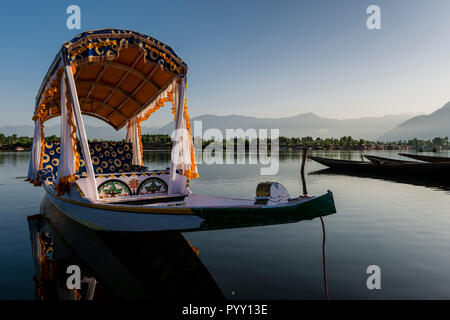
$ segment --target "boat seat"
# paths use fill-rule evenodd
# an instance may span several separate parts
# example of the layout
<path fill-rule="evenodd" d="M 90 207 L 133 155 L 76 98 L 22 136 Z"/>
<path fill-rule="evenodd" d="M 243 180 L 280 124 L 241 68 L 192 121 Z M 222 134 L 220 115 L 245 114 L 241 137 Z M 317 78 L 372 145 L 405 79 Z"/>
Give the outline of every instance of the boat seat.
<path fill-rule="evenodd" d="M 104 141 L 102 142 L 92 142 L 89 144 L 94 173 L 101 174 L 136 172 L 145 172 L 149 170 L 146 166 L 132 165 L 132 143 L 111 141 L 109 142 Z M 46 142 L 43 157 L 43 166 L 39 173 L 40 180 L 47 184 L 51 184 L 57 179 L 57 169 L 59 164 L 60 152 L 60 141 Z M 77 179 L 87 176 L 85 165 L 80 145 L 77 143 L 77 148 L 80 155 L 80 166 L 76 174 Z"/>
<path fill-rule="evenodd" d="M 132 143 L 127 142 L 107 141 L 103 141 L 101 142 L 93 142 L 89 143 L 90 153 L 94 171 L 97 174 L 107 174 L 131 172 L 143 172 L 148 170 L 146 166 L 133 165 L 132 160 L 133 152 Z M 79 172 L 77 172 L 78 177 L 84 177 L 86 171 L 85 164 L 83 160 L 82 153 L 80 153 L 81 158 L 80 161 L 80 167 Z"/>

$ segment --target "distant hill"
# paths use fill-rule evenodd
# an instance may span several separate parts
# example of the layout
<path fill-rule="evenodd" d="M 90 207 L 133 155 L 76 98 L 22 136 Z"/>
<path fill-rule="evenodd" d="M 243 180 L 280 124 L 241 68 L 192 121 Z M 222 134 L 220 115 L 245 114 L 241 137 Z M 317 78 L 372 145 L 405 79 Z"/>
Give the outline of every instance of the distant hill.
<path fill-rule="evenodd" d="M 312 113 L 304 113 L 292 117 L 278 118 L 259 118 L 246 116 L 232 115 L 227 116 L 205 115 L 191 118 L 191 127 L 194 128 L 194 121 L 202 121 L 202 126 L 203 132 L 210 128 L 217 128 L 225 135 L 225 129 L 234 129 L 241 128 L 245 130 L 249 128 L 262 129 L 279 128 L 281 136 L 294 137 L 299 137 L 308 136 L 325 138 L 326 137 L 332 137 L 351 136 L 355 138 L 373 139 L 378 138 L 380 134 L 393 128 L 413 116 L 412 114 L 392 115 L 388 115 L 381 117 L 370 117 L 355 119 L 350 119 L 340 120 L 320 117 Z M 155 132 L 169 134 L 173 131 L 174 125 L 172 121 L 170 123 L 160 128 L 155 130 Z"/>
<path fill-rule="evenodd" d="M 85 127 L 89 139 L 117 140 L 121 140 L 125 138 L 126 134 L 126 129 L 124 128 L 119 131 L 117 131 L 111 127 L 107 126 L 102 126 L 98 127 L 87 125 Z M 25 136 L 32 137 L 34 132 L 34 126 L 30 125 L 23 125 L 19 126 L 6 126 L 0 127 L 0 132 L 8 136 L 15 134 L 18 136 Z M 60 136 L 60 125 L 55 125 L 53 126 L 45 127 L 45 135 L 49 136 L 53 135 Z M 142 130 L 142 134 L 152 133 L 156 128 L 144 127 L 143 125 Z"/>
<path fill-rule="evenodd" d="M 381 136 L 380 140 L 384 141 L 407 140 L 415 138 L 424 139 L 432 139 L 436 137 L 450 137 L 450 101 L 442 107 L 429 115 L 423 115 L 414 117 L 408 120 L 391 130 Z"/>
<path fill-rule="evenodd" d="M 312 113 L 304 113 L 292 117 L 278 118 L 261 118 L 245 116 L 233 115 L 226 116 L 206 115 L 191 118 L 191 127 L 194 128 L 194 121 L 202 121 L 203 134 L 208 128 L 214 128 L 219 129 L 225 137 L 226 129 L 242 129 L 246 130 L 250 128 L 261 129 L 267 129 L 276 128 L 280 129 L 280 135 L 288 137 L 301 137 L 308 136 L 325 138 L 330 137 L 338 138 L 344 136 L 351 136 L 355 138 L 374 139 L 378 138 L 380 134 L 394 128 L 406 120 L 412 118 L 413 114 L 392 115 L 388 115 L 381 117 L 370 117 L 355 119 L 348 119 L 342 120 L 320 117 Z M 86 125 L 86 131 L 90 139 L 100 139 L 119 140 L 125 138 L 126 134 L 126 130 L 124 129 L 117 131 L 110 127 L 106 126 L 97 127 Z M 33 136 L 34 126 L 8 126 L 0 127 L 0 133 L 7 135 L 17 134 L 19 136 Z M 171 134 L 174 128 L 174 122 L 172 121 L 160 128 L 150 127 L 142 127 L 142 134 L 160 133 L 165 134 Z M 55 125 L 45 129 L 45 135 L 60 135 L 60 125 Z"/>

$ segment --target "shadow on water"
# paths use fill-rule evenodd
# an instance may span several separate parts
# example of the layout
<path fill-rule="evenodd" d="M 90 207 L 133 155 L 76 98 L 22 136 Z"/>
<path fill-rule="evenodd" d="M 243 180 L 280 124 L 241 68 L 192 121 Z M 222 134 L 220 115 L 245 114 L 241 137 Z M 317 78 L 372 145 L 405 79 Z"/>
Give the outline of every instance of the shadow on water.
<path fill-rule="evenodd" d="M 198 249 L 190 245 L 179 232 L 143 232 L 139 233 L 95 232 L 75 222 L 61 214 L 45 197 L 42 202 L 40 214 L 28 217 L 28 221 L 35 269 L 35 297 L 40 300 L 53 299 L 71 300 L 98 299 L 187 299 L 203 299 L 219 301 L 224 299 L 221 290 L 198 257 Z M 76 265 L 80 267 L 82 284 L 80 289 L 68 290 L 66 282 L 70 275 L 66 271 L 69 265 Z"/>
<path fill-rule="evenodd" d="M 310 171 L 309 175 L 320 175 L 351 176 L 363 178 L 369 178 L 400 183 L 426 187 L 439 190 L 450 191 L 450 181 L 447 179 L 437 177 L 417 176 L 393 175 L 382 174 L 363 172 L 365 173 L 359 172 L 345 171 L 336 171 L 328 168 L 320 170 L 311 172 Z"/>

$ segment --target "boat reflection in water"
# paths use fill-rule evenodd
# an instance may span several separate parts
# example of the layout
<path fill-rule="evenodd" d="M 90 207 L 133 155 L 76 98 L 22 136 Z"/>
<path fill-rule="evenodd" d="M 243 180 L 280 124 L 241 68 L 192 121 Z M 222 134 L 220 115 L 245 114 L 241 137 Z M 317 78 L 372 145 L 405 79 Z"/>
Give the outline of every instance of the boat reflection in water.
<path fill-rule="evenodd" d="M 28 217 L 29 228 L 35 267 L 36 299 L 42 300 L 53 299 L 71 300 L 126 299 L 164 299 L 171 298 L 180 299 L 184 298 L 197 299 L 224 300 L 222 292 L 198 257 L 198 249 L 190 245 L 179 232 L 136 232 L 130 233 L 93 231 L 75 222 L 61 214 L 45 196 L 41 204 L 41 214 Z M 67 268 L 72 265 L 80 266 L 81 274 L 81 288 L 69 290 L 66 283 L 68 278 L 73 272 L 67 273 Z"/>

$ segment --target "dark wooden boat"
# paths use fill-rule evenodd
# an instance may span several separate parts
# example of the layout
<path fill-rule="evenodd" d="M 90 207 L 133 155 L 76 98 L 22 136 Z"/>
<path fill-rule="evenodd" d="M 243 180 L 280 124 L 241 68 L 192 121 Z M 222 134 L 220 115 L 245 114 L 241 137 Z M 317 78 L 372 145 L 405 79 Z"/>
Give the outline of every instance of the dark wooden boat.
<path fill-rule="evenodd" d="M 389 163 L 407 163 L 412 161 L 398 160 L 400 159 L 394 159 L 382 157 L 369 155 L 364 155 L 364 157 L 368 159 L 371 162 L 376 164 Z"/>
<path fill-rule="evenodd" d="M 359 161 L 339 160 L 310 156 L 311 159 L 330 168 L 335 171 L 367 173 L 397 175 L 430 176 L 443 177 L 450 177 L 450 163 L 424 163 L 414 162 L 398 163 L 392 162 L 376 163 Z"/>
<path fill-rule="evenodd" d="M 445 157 L 429 156 L 424 155 L 410 154 L 400 153 L 400 155 L 406 157 L 414 159 L 431 163 L 436 163 L 449 162 L 450 164 L 450 159 L 449 157 Z"/>

